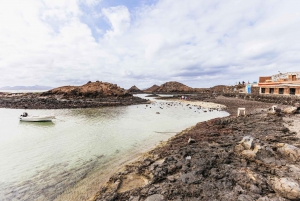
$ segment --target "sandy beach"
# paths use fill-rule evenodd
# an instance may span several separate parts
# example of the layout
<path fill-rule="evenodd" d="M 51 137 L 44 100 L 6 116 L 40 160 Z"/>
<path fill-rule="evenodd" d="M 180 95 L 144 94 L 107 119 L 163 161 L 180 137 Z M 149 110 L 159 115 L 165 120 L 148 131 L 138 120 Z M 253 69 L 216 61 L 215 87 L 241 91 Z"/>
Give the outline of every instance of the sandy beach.
<path fill-rule="evenodd" d="M 219 109 L 225 109 L 226 107 L 226 106 L 221 104 L 210 102 L 206 102 L 194 100 L 176 100 L 176 102 L 178 102 L 191 105 L 194 106 L 199 106 L 203 108 Z"/>

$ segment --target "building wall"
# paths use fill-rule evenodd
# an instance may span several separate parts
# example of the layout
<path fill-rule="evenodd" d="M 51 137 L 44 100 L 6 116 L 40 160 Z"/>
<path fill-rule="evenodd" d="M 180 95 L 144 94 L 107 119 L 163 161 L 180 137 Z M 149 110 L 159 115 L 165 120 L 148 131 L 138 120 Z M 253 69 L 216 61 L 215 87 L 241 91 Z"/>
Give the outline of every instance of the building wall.
<path fill-rule="evenodd" d="M 296 75 L 296 79 L 299 80 L 300 80 L 300 72 L 290 72 L 288 73 L 283 73 L 277 74 L 272 76 L 272 81 L 276 81 L 283 80 L 289 81 L 291 80 L 288 80 L 292 78 L 289 76 Z"/>
<path fill-rule="evenodd" d="M 270 76 L 261 76 L 263 77 L 259 77 L 259 83 L 262 83 L 267 81 L 265 80 L 270 80 L 273 78 Z"/>
<path fill-rule="evenodd" d="M 284 93 L 282 94 L 286 95 L 290 95 L 290 88 L 294 88 L 296 89 L 295 91 L 295 95 L 300 95 L 300 89 L 299 85 L 298 87 L 283 87 L 283 86 L 269 87 L 271 86 L 263 87 L 264 86 L 260 87 L 260 92 L 258 93 L 263 94 L 270 94 L 269 91 L 270 93 L 270 88 L 273 88 L 274 89 L 274 93 L 272 94 L 279 95 L 277 94 L 282 95 L 280 94 L 279 93 L 279 88 L 283 88 L 284 89 Z M 262 93 L 262 88 L 266 89 L 265 90 L 265 93 Z"/>

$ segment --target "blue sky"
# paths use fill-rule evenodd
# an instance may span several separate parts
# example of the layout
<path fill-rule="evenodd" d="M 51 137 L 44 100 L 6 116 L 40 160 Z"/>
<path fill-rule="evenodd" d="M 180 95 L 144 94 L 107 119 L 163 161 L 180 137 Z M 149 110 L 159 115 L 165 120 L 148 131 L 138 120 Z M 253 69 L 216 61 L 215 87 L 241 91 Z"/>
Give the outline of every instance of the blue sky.
<path fill-rule="evenodd" d="M 55 87 L 65 85 L 80 85 L 90 81 L 99 80 L 114 83 L 126 89 L 134 85 L 140 88 L 146 88 L 155 84 L 159 85 L 169 81 L 177 81 L 192 87 L 209 87 L 220 84 L 230 85 L 240 81 L 257 81 L 259 76 L 273 75 L 279 71 L 284 72 L 290 72 L 299 71 L 300 55 L 300 43 L 298 39 L 300 34 L 300 3 L 296 0 L 268 0 L 264 1 L 258 0 L 246 1 L 230 0 L 226 1 L 216 0 L 187 0 L 183 1 L 165 0 L 46 0 L 12 0 L 0 3 L 0 67 L 1 73 L 0 86 L 33 85 L 46 85 Z"/>

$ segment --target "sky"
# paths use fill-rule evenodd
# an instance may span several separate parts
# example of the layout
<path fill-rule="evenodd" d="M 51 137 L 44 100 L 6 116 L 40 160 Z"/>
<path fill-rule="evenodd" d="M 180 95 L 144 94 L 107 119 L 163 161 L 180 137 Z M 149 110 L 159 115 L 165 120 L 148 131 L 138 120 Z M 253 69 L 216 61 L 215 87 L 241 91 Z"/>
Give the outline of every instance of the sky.
<path fill-rule="evenodd" d="M 169 81 L 177 81 L 189 86 L 198 88 L 215 86 L 220 84 L 232 85 L 240 81 L 251 82 L 258 81 L 259 76 L 265 76 L 288 72 L 300 71 L 300 0 L 253 0 L 249 1 L 229 0 L 93 0 L 1 0 L 0 5 L 0 86 L 25 86 L 40 85 L 56 87 L 67 85 L 80 85 L 96 80 L 113 83 L 123 88 L 129 88 L 134 85 L 141 89 L 147 88 L 155 84 L 160 85 Z"/>

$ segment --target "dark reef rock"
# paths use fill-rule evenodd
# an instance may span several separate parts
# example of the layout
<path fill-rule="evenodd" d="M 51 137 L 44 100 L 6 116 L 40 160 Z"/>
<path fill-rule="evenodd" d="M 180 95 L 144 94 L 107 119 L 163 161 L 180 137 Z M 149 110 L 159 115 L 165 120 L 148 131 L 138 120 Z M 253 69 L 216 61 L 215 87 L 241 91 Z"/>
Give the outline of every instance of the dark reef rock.
<path fill-rule="evenodd" d="M 99 82 L 101 81 L 91 82 L 89 81 L 88 83 L 82 86 L 68 86 L 56 88 L 42 93 L 4 93 L 0 94 L 0 107 L 7 108 L 18 108 L 25 109 L 23 108 L 33 109 L 52 109 L 75 108 L 92 108 L 110 106 L 117 106 L 139 104 L 147 103 L 147 100 L 136 97 L 128 93 L 123 89 L 114 84 Z"/>

